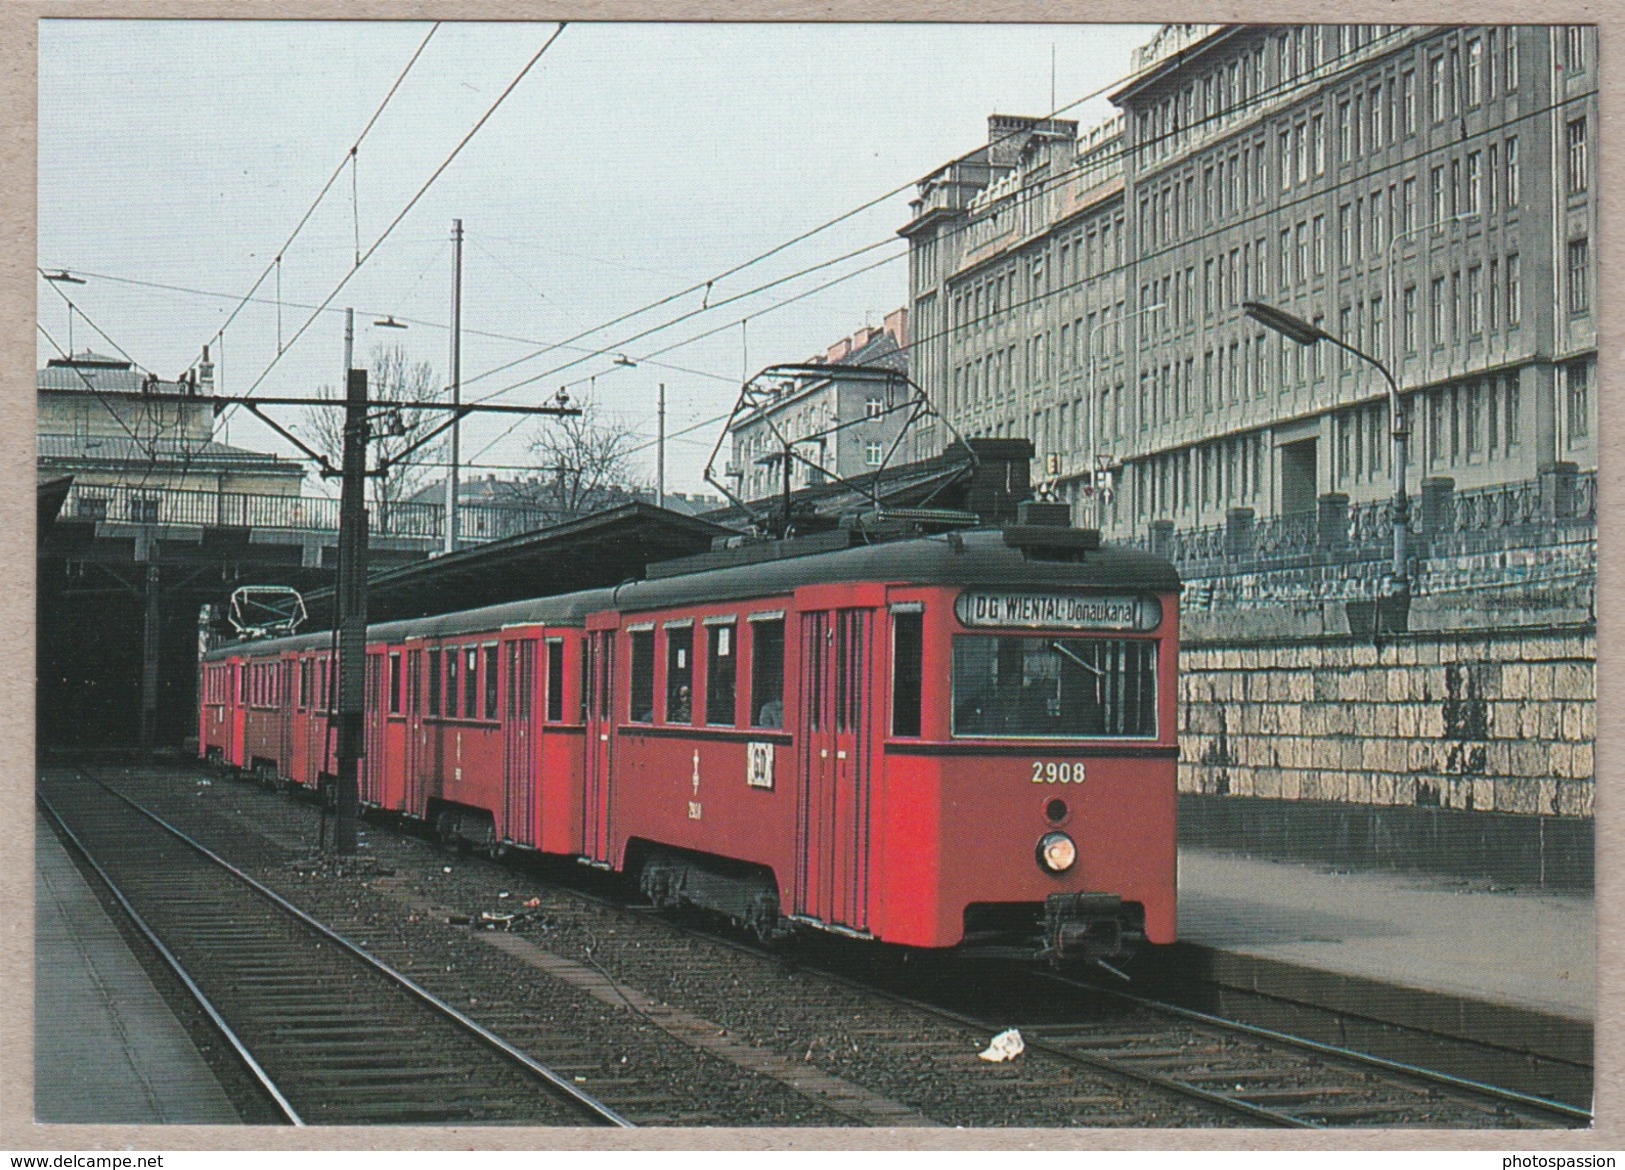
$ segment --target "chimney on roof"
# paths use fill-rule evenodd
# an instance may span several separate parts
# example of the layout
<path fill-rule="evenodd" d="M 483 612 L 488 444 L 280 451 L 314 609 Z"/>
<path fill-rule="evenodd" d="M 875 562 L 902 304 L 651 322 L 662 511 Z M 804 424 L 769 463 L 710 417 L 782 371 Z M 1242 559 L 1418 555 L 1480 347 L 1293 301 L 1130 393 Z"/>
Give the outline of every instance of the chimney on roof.
<path fill-rule="evenodd" d="M 907 331 L 908 311 L 907 307 L 903 306 L 886 315 L 884 319 L 884 330 L 891 335 L 898 346 L 906 349 L 908 345 Z"/>
<path fill-rule="evenodd" d="M 829 347 L 826 354 L 826 360 L 832 363 L 842 361 L 852 350 L 852 338 L 843 338 Z"/>
<path fill-rule="evenodd" d="M 212 396 L 215 390 L 214 377 L 214 364 L 210 359 L 209 345 L 203 345 L 202 354 L 197 370 L 197 385 L 202 394 Z"/>

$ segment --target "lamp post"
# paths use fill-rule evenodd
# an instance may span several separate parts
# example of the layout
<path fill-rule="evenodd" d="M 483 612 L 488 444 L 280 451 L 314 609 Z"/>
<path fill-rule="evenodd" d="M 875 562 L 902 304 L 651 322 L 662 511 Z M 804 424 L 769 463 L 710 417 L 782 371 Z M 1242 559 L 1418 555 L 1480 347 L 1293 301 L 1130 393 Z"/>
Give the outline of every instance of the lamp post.
<path fill-rule="evenodd" d="M 1106 323 L 1103 318 L 1098 326 L 1092 323 L 1086 329 L 1084 347 L 1085 390 L 1089 405 L 1091 464 L 1090 471 L 1095 529 L 1103 529 L 1103 496 L 1098 478 L 1103 469 L 1100 445 L 1100 411 L 1093 385 L 1093 342 L 1097 333 L 1105 331 Z M 1139 309 L 1113 322 L 1119 329 L 1128 321 L 1165 309 L 1167 303 L 1159 302 Z"/>
<path fill-rule="evenodd" d="M 1409 433 L 1408 421 L 1400 401 L 1398 386 L 1389 370 L 1383 363 L 1323 329 L 1289 313 L 1264 303 L 1249 301 L 1242 306 L 1247 316 L 1303 346 L 1329 342 L 1372 365 L 1385 379 L 1388 388 L 1394 456 L 1393 521 L 1393 558 L 1392 571 L 1396 593 L 1408 593 L 1408 540 L 1409 506 L 1406 465 Z"/>

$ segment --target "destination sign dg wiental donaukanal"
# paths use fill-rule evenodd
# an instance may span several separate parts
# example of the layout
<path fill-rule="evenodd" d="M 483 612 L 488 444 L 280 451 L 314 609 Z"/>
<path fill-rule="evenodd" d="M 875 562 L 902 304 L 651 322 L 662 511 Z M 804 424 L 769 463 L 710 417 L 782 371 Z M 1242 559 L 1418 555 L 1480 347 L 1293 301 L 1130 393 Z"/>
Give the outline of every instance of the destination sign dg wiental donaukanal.
<path fill-rule="evenodd" d="M 961 593 L 955 603 L 956 614 L 962 624 L 973 627 L 1020 627 L 1051 630 L 1121 630 L 1148 631 L 1156 628 L 1161 619 L 1161 606 L 1155 598 L 1120 595 L 1081 595 L 1043 592 L 989 592 L 972 590 Z"/>

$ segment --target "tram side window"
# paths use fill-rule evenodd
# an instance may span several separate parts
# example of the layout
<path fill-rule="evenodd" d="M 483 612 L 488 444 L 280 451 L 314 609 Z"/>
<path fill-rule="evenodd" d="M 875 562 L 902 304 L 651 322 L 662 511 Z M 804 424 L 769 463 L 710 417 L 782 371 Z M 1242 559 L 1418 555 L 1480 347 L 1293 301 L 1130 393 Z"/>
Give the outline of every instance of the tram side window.
<path fill-rule="evenodd" d="M 629 717 L 632 722 L 649 723 L 654 719 L 654 633 L 652 629 L 630 631 L 630 678 Z"/>
<path fill-rule="evenodd" d="M 735 628 L 733 624 L 707 626 L 706 724 L 731 727 L 736 723 L 735 700 L 736 661 Z"/>
<path fill-rule="evenodd" d="M 442 652 L 436 648 L 428 652 L 428 714 L 437 716 L 441 714 L 442 692 Z"/>
<path fill-rule="evenodd" d="M 470 647 L 465 650 L 464 671 L 464 685 L 462 709 L 465 718 L 472 719 L 479 717 L 479 696 L 478 677 L 479 653 L 477 648 Z"/>
<path fill-rule="evenodd" d="M 1156 642 L 1140 639 L 975 636 L 955 636 L 953 650 L 953 735 L 1048 738 L 1151 737 L 1156 734 Z"/>
<path fill-rule="evenodd" d="M 484 692 L 484 718 L 488 720 L 496 720 L 498 716 L 498 646 L 488 645 L 483 648 Z"/>
<path fill-rule="evenodd" d="M 923 615 L 919 612 L 897 612 L 893 618 L 892 735 L 918 737 L 921 733 L 921 697 L 923 666 Z"/>
<path fill-rule="evenodd" d="M 751 686 L 751 725 L 763 728 L 781 728 L 784 723 L 783 703 L 784 681 L 784 623 L 783 618 L 750 623 L 752 641 Z"/>
<path fill-rule="evenodd" d="M 402 655 L 398 652 L 392 652 L 389 656 L 389 668 L 390 674 L 389 691 L 390 695 L 389 706 L 389 714 L 398 715 L 402 713 Z"/>
<path fill-rule="evenodd" d="M 548 721 L 559 722 L 563 720 L 564 702 L 563 688 L 564 670 L 564 645 L 562 640 L 550 640 L 547 644 L 547 700 L 546 717 Z"/>
<path fill-rule="evenodd" d="M 692 655 L 693 627 L 667 628 L 666 634 L 667 654 L 666 675 L 665 718 L 668 723 L 688 723 L 692 721 Z"/>
<path fill-rule="evenodd" d="M 445 653 L 445 687 L 444 696 L 445 702 L 444 715 L 449 718 L 457 717 L 459 710 L 459 656 L 460 652 L 458 648 L 448 648 Z"/>

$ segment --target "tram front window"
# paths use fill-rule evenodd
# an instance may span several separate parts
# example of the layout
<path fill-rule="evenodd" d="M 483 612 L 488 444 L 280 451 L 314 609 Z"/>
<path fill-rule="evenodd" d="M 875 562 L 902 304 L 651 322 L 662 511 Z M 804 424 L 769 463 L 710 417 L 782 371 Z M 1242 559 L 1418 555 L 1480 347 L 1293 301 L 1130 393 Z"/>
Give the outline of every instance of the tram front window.
<path fill-rule="evenodd" d="M 952 735 L 959 737 L 1055 738 L 1154 737 L 1156 733 L 1156 642 L 1140 639 L 968 635 L 953 638 L 953 684 Z"/>

